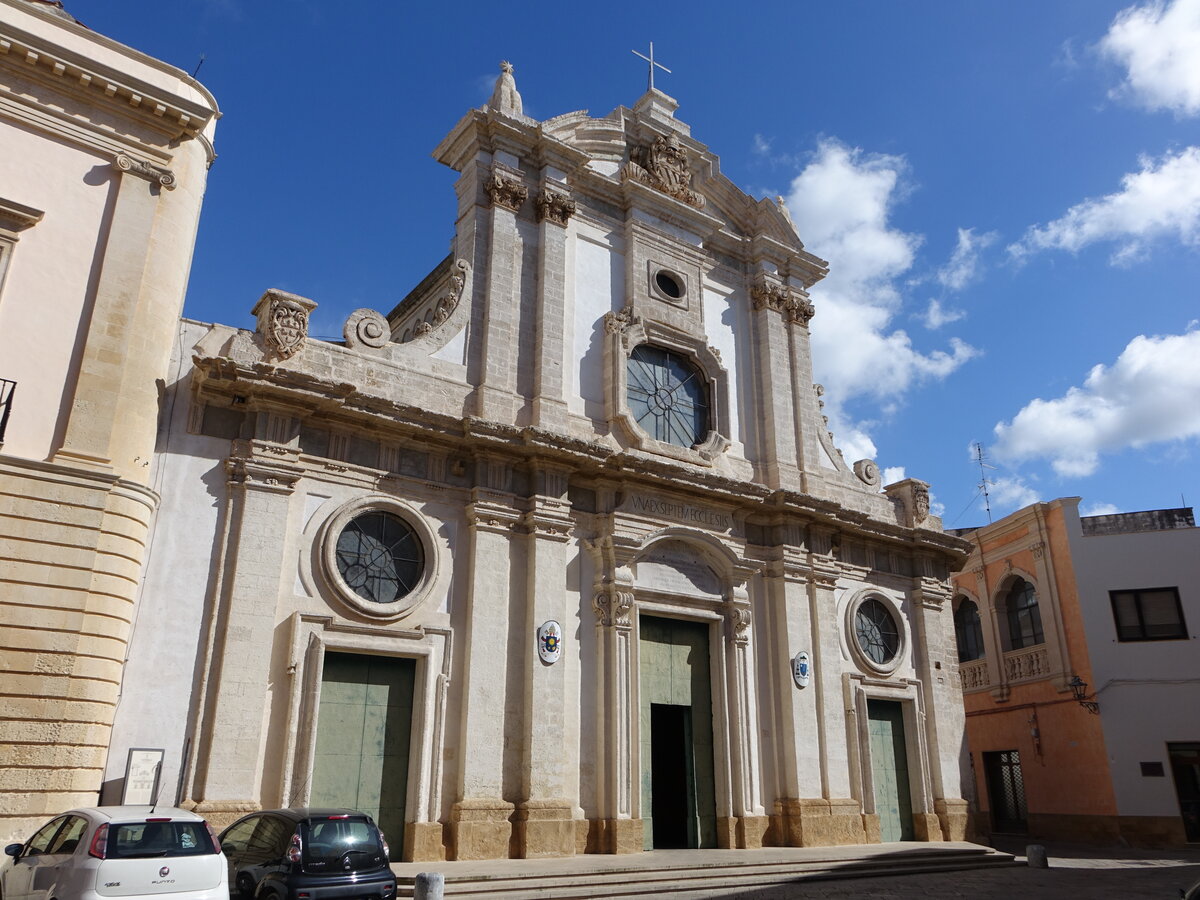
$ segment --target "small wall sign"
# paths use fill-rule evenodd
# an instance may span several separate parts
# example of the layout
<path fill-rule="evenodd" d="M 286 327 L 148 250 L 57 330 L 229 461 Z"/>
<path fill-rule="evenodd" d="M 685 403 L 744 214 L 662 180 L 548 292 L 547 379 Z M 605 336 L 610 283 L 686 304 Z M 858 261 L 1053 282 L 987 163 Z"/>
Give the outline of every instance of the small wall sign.
<path fill-rule="evenodd" d="M 128 752 L 126 775 L 123 789 L 122 800 L 123 805 L 151 805 L 157 800 L 158 788 L 164 754 L 164 749 L 132 748 Z"/>
<path fill-rule="evenodd" d="M 799 651 L 792 660 L 792 670 L 793 678 L 798 688 L 804 688 L 809 685 L 811 678 L 811 665 L 810 654 L 806 651 Z"/>
<path fill-rule="evenodd" d="M 539 656 L 542 662 L 548 665 L 557 662 L 562 652 L 562 632 L 560 624 L 554 620 L 548 620 L 539 627 L 537 634 Z"/>

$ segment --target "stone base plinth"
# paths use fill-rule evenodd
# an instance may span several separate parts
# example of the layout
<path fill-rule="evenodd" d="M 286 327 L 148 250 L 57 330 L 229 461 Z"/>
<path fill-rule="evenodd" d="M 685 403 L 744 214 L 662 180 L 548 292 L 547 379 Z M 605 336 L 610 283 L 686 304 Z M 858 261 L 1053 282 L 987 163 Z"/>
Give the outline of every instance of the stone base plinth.
<path fill-rule="evenodd" d="M 878 842 L 878 823 L 876 818 L 873 841 L 869 828 L 868 817 L 863 815 L 858 801 L 851 799 L 788 799 L 777 800 L 772 830 L 773 837 L 781 846 L 832 846 Z"/>
<path fill-rule="evenodd" d="M 576 851 L 576 824 L 572 817 L 572 805 L 569 801 L 553 800 L 530 800 L 518 805 L 514 818 L 514 834 L 517 857 L 529 859 L 574 856 Z"/>
<path fill-rule="evenodd" d="M 935 800 L 935 810 L 939 820 L 942 837 L 944 841 L 965 841 L 969 839 L 970 823 L 969 805 L 966 800 L 940 800 Z"/>
<path fill-rule="evenodd" d="M 403 857 L 406 862 L 441 861 L 446 859 L 446 852 L 444 842 L 444 830 L 441 823 L 417 822 L 419 823 L 406 823 L 404 839 Z"/>
<path fill-rule="evenodd" d="M 475 860 L 509 858 L 511 841 L 513 833 L 511 821 L 514 805 L 498 799 L 472 799 L 458 802 L 454 805 L 449 826 L 451 850 L 455 860 Z"/>
<path fill-rule="evenodd" d="M 645 848 L 644 827 L 642 819 L 596 819 L 587 821 L 587 833 L 585 843 L 586 853 L 609 854 L 626 854 L 643 852 Z"/>
<path fill-rule="evenodd" d="M 930 813 L 913 813 L 912 818 L 915 840 L 920 841 L 937 842 L 943 840 L 940 820 L 938 815 Z"/>
<path fill-rule="evenodd" d="M 737 845 L 739 849 L 758 849 L 763 847 L 770 822 L 769 818 L 765 816 L 744 816 L 737 819 Z"/>

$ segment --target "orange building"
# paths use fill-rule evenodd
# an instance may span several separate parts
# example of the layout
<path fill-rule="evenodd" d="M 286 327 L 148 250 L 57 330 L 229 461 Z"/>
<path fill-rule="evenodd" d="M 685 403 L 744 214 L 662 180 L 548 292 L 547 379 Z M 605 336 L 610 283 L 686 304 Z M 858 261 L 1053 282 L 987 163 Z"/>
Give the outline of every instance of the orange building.
<path fill-rule="evenodd" d="M 1190 510 L 1166 510 L 1080 518 L 1075 497 L 1030 505 L 986 527 L 956 532 L 974 543 L 974 553 L 953 580 L 956 635 L 966 717 L 969 767 L 963 782 L 975 784 L 977 833 L 1027 834 L 1038 838 L 1159 845 L 1200 841 L 1200 727 L 1195 716 L 1178 716 L 1179 709 L 1200 709 L 1200 661 L 1187 624 L 1200 625 L 1200 577 L 1196 564 L 1200 541 Z"/>

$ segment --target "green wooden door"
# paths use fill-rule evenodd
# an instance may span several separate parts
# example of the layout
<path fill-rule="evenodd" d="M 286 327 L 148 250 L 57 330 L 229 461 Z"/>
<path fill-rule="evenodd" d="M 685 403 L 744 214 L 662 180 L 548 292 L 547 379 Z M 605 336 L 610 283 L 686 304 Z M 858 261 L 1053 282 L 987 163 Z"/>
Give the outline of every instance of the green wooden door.
<path fill-rule="evenodd" d="M 868 700 L 870 749 L 876 811 L 880 818 L 881 840 L 887 842 L 914 839 L 902 705 L 893 701 Z"/>
<path fill-rule="evenodd" d="M 717 846 L 713 730 L 709 652 L 709 625 L 702 623 L 645 616 L 639 618 L 639 662 L 641 789 L 645 850 L 664 847 L 708 848 Z M 655 816 L 666 814 L 674 822 L 656 822 Z"/>
<path fill-rule="evenodd" d="M 402 859 L 415 669 L 415 660 L 375 656 L 329 653 L 325 657 L 310 798 L 311 807 L 347 807 L 370 814 L 385 832 L 394 860 Z"/>

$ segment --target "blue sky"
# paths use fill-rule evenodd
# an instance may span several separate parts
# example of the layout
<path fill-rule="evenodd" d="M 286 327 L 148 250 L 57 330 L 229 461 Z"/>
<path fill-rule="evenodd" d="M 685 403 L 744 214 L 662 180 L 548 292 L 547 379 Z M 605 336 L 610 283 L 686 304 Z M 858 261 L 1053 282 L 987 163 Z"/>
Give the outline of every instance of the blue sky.
<path fill-rule="evenodd" d="M 205 54 L 199 77 L 218 97 L 223 114 L 184 314 L 249 327 L 253 302 L 268 287 L 282 287 L 317 300 L 313 332 L 334 337 L 355 307 L 389 309 L 444 255 L 453 232 L 455 174 L 434 162 L 429 153 L 468 108 L 487 102 L 500 58 L 512 60 L 527 114 L 542 119 L 584 107 L 597 116 L 636 101 L 645 88 L 645 65 L 629 52 L 654 40 L 657 57 L 673 71 L 656 82 L 681 103 L 677 115 L 721 158 L 722 171 L 754 196 L 785 196 L 806 247 L 831 262 L 831 276 L 815 289 L 814 352 L 836 438 L 848 461 L 873 456 L 888 475 L 927 479 L 948 528 L 986 522 L 970 446 L 979 440 L 989 460 L 994 517 L 1034 500 L 1079 495 L 1084 513 L 1169 507 L 1200 502 L 1196 473 L 1200 396 L 1200 0 L 1137 3 L 1078 0 L 673 3 L 577 6 L 559 3 L 332 3 L 315 0 L 172 0 L 152 6 L 130 0 L 68 0 L 68 10 L 92 28 L 190 71 Z"/>

